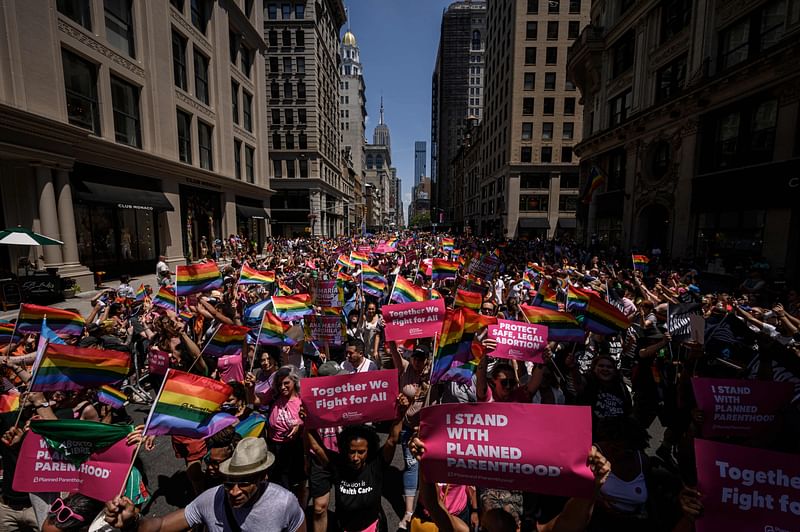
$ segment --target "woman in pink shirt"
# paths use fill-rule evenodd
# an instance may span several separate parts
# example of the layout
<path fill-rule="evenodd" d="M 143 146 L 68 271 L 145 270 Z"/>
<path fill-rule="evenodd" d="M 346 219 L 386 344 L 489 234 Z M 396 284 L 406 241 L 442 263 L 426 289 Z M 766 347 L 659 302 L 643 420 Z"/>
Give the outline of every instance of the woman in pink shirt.
<path fill-rule="evenodd" d="M 269 479 L 294 492 L 303 505 L 306 501 L 305 484 L 306 480 L 302 434 L 302 421 L 300 417 L 301 400 L 299 396 L 300 388 L 300 377 L 298 371 L 294 366 L 288 365 L 280 368 L 274 375 L 272 387 L 272 394 L 275 399 L 269 417 L 268 441 L 270 450 L 277 458 L 269 472 Z"/>

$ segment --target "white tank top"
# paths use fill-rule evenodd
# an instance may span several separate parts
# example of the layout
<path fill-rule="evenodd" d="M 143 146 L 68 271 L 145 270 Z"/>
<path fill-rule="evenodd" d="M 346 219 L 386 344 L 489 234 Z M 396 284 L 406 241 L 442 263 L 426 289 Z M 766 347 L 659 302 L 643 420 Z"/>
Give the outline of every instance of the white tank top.
<path fill-rule="evenodd" d="M 648 497 L 648 493 L 642 464 L 641 453 L 637 451 L 637 457 L 639 461 L 640 472 L 632 481 L 623 481 L 612 472 L 609 475 L 606 481 L 601 488 L 601 492 L 605 499 L 608 501 L 609 505 L 620 512 L 629 513 L 638 513 L 646 502 Z"/>

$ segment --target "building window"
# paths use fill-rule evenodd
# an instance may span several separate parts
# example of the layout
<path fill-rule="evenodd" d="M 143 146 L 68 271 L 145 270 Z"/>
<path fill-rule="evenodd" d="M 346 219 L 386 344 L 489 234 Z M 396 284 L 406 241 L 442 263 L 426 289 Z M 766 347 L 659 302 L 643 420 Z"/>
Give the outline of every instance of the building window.
<path fill-rule="evenodd" d="M 609 102 L 610 117 L 609 122 L 611 127 L 617 126 L 627 119 L 630 112 L 632 101 L 632 91 L 629 89 L 619 95 L 613 98 Z"/>
<path fill-rule="evenodd" d="M 301 124 L 306 124 L 307 120 L 306 109 L 304 108 L 299 108 L 298 111 L 298 123 Z"/>
<path fill-rule="evenodd" d="M 295 31 L 295 35 L 296 47 L 301 48 L 305 46 L 305 37 L 304 32 L 302 29 L 298 29 Z"/>
<path fill-rule="evenodd" d="M 538 31 L 538 25 L 537 21 L 528 21 L 526 24 L 526 40 L 536 40 Z"/>
<path fill-rule="evenodd" d="M 476 30 L 473 30 L 472 35 L 471 46 L 472 50 L 480 50 L 481 48 L 481 35 L 480 31 Z"/>
<path fill-rule="evenodd" d="M 229 30 L 229 50 L 230 60 L 233 65 L 236 65 L 239 49 L 239 39 L 234 32 Z"/>
<path fill-rule="evenodd" d="M 575 114 L 575 98 L 571 97 L 564 98 L 564 115 L 571 116 Z"/>
<path fill-rule="evenodd" d="M 178 147 L 179 160 L 184 163 L 191 164 L 192 160 L 191 129 L 192 116 L 179 110 L 177 112 L 177 125 Z"/>
<path fill-rule="evenodd" d="M 245 4 L 244 11 L 247 18 L 249 19 L 252 15 L 254 3 L 254 0 L 245 0 Z"/>
<path fill-rule="evenodd" d="M 545 163 L 551 163 L 552 161 L 552 148 L 553 147 L 547 146 L 541 148 L 541 153 L 540 162 Z"/>
<path fill-rule="evenodd" d="M 279 133 L 278 134 L 277 132 L 272 134 L 272 147 L 274 150 L 278 150 L 282 149 L 281 137 Z"/>
<path fill-rule="evenodd" d="M 550 181 L 550 173 L 531 173 L 529 174 L 521 174 L 520 179 L 520 187 L 523 189 L 548 189 Z"/>
<path fill-rule="evenodd" d="M 560 0 L 548 0 L 548 13 L 551 14 L 559 14 L 560 10 Z"/>
<path fill-rule="evenodd" d="M 87 129 L 98 135 L 100 134 L 100 120 L 97 90 L 97 67 L 93 64 L 70 52 L 62 49 L 62 57 L 68 118 L 70 124 Z"/>
<path fill-rule="evenodd" d="M 534 97 L 527 97 L 523 98 L 522 115 L 534 115 Z"/>
<path fill-rule="evenodd" d="M 564 212 L 569 212 L 577 210 L 577 204 L 578 196 L 573 194 L 559 194 L 559 211 Z M 563 182 L 563 175 L 562 180 Z"/>
<path fill-rule="evenodd" d="M 201 168 L 208 170 L 213 170 L 212 134 L 212 126 L 204 123 L 198 120 L 198 138 L 200 161 Z"/>
<path fill-rule="evenodd" d="M 302 57 L 298 57 L 296 60 L 297 73 L 300 74 L 304 74 L 305 72 L 305 59 Z"/>
<path fill-rule="evenodd" d="M 562 139 L 567 140 L 572 140 L 574 136 L 574 123 L 570 122 L 564 122 L 562 128 Z"/>
<path fill-rule="evenodd" d="M 305 5 L 302 3 L 297 3 L 299 4 L 295 4 L 295 19 L 300 20 L 304 19 L 305 11 Z"/>
<path fill-rule="evenodd" d="M 295 149 L 294 139 L 294 135 L 291 133 L 286 133 L 285 137 L 286 149 L 291 150 Z"/>
<path fill-rule="evenodd" d="M 622 148 L 611 151 L 609 156 L 608 177 L 606 191 L 620 190 L 625 188 L 627 157 L 626 151 Z"/>
<path fill-rule="evenodd" d="M 525 47 L 525 65 L 536 65 L 536 47 Z"/>
<path fill-rule="evenodd" d="M 117 142 L 131 146 L 141 148 L 141 135 L 139 105 L 139 88 L 116 77 L 111 75 L 111 87 L 113 112 L 115 132 L 115 138 Z"/>
<path fill-rule="evenodd" d="M 294 178 L 296 174 L 295 171 L 295 160 L 293 159 L 287 159 L 286 162 L 286 174 L 287 178 Z"/>
<path fill-rule="evenodd" d="M 565 90 L 568 91 L 575 91 L 576 87 L 573 81 L 569 80 L 565 80 Z"/>
<path fill-rule="evenodd" d="M 579 185 L 580 177 L 578 172 L 562 172 L 561 176 L 561 180 L 560 187 L 562 190 L 567 189 L 578 189 Z"/>
<path fill-rule="evenodd" d="M 279 73 L 279 65 L 278 58 L 276 57 L 270 57 L 269 60 L 269 67 L 270 73 Z"/>
<path fill-rule="evenodd" d="M 291 4 L 285 3 L 281 5 L 282 15 L 282 19 L 285 20 L 291 20 L 292 8 Z"/>
<path fill-rule="evenodd" d="M 241 179 L 241 152 L 242 142 L 238 140 L 234 140 L 234 151 L 235 173 L 235 179 Z"/>
<path fill-rule="evenodd" d="M 692 11 L 692 0 L 663 0 L 661 7 L 661 31 L 660 38 L 662 43 L 681 32 L 689 24 Z"/>
<path fill-rule="evenodd" d="M 291 82 L 287 81 L 283 83 L 284 96 L 283 94 L 284 99 L 289 99 L 293 98 L 293 87 Z"/>
<path fill-rule="evenodd" d="M 239 125 L 239 85 L 236 81 L 231 81 L 232 101 L 233 123 Z"/>
<path fill-rule="evenodd" d="M 308 148 L 308 144 L 307 135 L 304 133 L 300 133 L 298 136 L 298 145 L 299 149 L 306 149 Z M 305 116 L 305 110 L 303 110 L 303 116 Z"/>
<path fill-rule="evenodd" d="M 569 0 L 569 14 L 580 14 L 581 12 L 581 0 Z"/>
<path fill-rule="evenodd" d="M 306 84 L 302 81 L 297 83 L 298 100 L 299 99 L 305 99 L 306 97 Z"/>
<path fill-rule="evenodd" d="M 550 116 L 554 115 L 555 99 L 551 97 L 548 97 L 543 99 L 543 114 L 546 116 Z"/>
<path fill-rule="evenodd" d="M 679 57 L 660 69 L 657 73 L 656 80 L 656 102 L 660 102 L 679 94 L 685 82 L 686 76 L 687 60 L 687 56 L 684 55 Z"/>
<path fill-rule="evenodd" d="M 552 91 L 556 89 L 556 72 L 545 72 L 544 90 Z"/>
<path fill-rule="evenodd" d="M 284 114 L 285 122 L 287 126 L 293 125 L 294 121 L 293 109 L 284 109 Z"/>
<path fill-rule="evenodd" d="M 559 21 L 548 21 L 547 26 L 547 40 L 558 40 L 559 30 Z"/>
<path fill-rule="evenodd" d="M 58 11 L 80 25 L 90 31 L 92 30 L 91 19 L 91 9 L 90 0 L 57 0 L 57 7 Z"/>
<path fill-rule="evenodd" d="M 191 0 L 191 20 L 193 25 L 204 34 L 206 33 L 207 25 L 210 18 L 210 12 L 208 0 Z"/>
<path fill-rule="evenodd" d="M 568 39 L 573 40 L 578 38 L 580 33 L 580 21 L 568 21 Z"/>
<path fill-rule="evenodd" d="M 170 0 L 170 4 L 181 13 L 183 13 L 184 4 L 184 0 Z"/>
<path fill-rule="evenodd" d="M 525 72 L 524 75 L 524 90 L 535 90 L 535 73 L 531 72 Z"/>
<path fill-rule="evenodd" d="M 546 65 L 553 65 L 557 64 L 558 58 L 558 47 L 547 47 L 546 52 Z"/>
<path fill-rule="evenodd" d="M 243 125 L 245 129 L 249 132 L 253 132 L 252 115 L 252 103 L 253 97 L 247 92 L 243 90 L 242 92 L 243 98 Z"/>
<path fill-rule="evenodd" d="M 246 178 L 249 183 L 255 183 L 254 168 L 254 148 L 249 146 L 245 145 L 245 172 Z"/>
<path fill-rule="evenodd" d="M 612 65 L 612 79 L 617 77 L 625 72 L 632 67 L 634 58 L 635 34 L 633 29 L 615 42 L 612 49 L 613 64 Z"/>
<path fill-rule="evenodd" d="M 280 109 L 277 109 L 273 108 L 272 110 L 271 108 L 272 126 L 276 126 L 281 124 L 281 116 Z"/>
<path fill-rule="evenodd" d="M 209 60 L 202 54 L 195 50 L 193 52 L 194 62 L 195 96 L 201 101 L 206 104 L 209 104 L 209 87 L 208 72 Z"/>
<path fill-rule="evenodd" d="M 253 51 L 247 47 L 242 44 L 240 46 L 241 68 L 242 73 L 248 78 L 250 78 L 252 68 L 253 56 Z"/>
<path fill-rule="evenodd" d="M 564 163 L 572 162 L 573 154 L 573 149 L 572 147 L 562 146 L 561 151 L 561 162 L 566 162 Z"/>
<path fill-rule="evenodd" d="M 270 86 L 270 94 L 271 98 L 276 99 L 280 98 L 280 93 L 279 84 L 275 81 L 273 81 Z"/>
<path fill-rule="evenodd" d="M 268 42 L 269 46 L 276 47 L 278 46 L 278 35 L 276 30 L 270 30 L 268 33 Z"/>
<path fill-rule="evenodd" d="M 277 5 L 272 3 L 271 3 L 267 5 L 267 19 L 270 20 L 276 20 L 277 18 Z"/>
<path fill-rule="evenodd" d="M 282 31 L 282 45 L 284 48 L 288 48 L 292 46 L 291 37 L 291 31 L 288 29 L 286 29 Z"/>
<path fill-rule="evenodd" d="M 539 194 L 535 195 L 526 194 L 526 195 L 519 195 L 519 210 L 523 212 L 548 212 L 548 203 L 549 199 L 548 195 Z"/>
<path fill-rule="evenodd" d="M 299 177 L 302 178 L 308 178 L 309 176 L 308 162 L 306 158 L 302 158 L 298 160 L 299 166 Z"/>
<path fill-rule="evenodd" d="M 719 170 L 767 162 L 773 158 L 778 105 L 775 99 L 738 103 L 735 110 L 725 111 L 706 120 L 705 129 L 713 131 L 714 137 L 714 160 L 711 162 L 704 160 L 705 171 Z"/>
<path fill-rule="evenodd" d="M 782 38 L 785 27 L 785 0 L 777 0 L 765 5 L 721 32 L 720 37 L 720 57 L 719 62 L 721 69 L 733 66 L 776 44 Z"/>
<path fill-rule="evenodd" d="M 553 134 L 554 126 L 553 122 L 543 122 L 542 125 L 542 140 L 553 140 Z"/>
<path fill-rule="evenodd" d="M 133 24 L 131 0 L 104 0 L 104 4 L 106 31 L 107 40 L 114 48 L 127 54 L 131 57 L 135 57 L 134 28 Z"/>
<path fill-rule="evenodd" d="M 277 178 L 281 178 L 282 176 L 282 162 L 279 160 L 274 160 L 272 161 L 273 165 L 273 177 Z"/>
<path fill-rule="evenodd" d="M 172 35 L 173 72 L 174 76 L 174 82 L 177 87 L 185 91 L 188 90 L 186 68 L 186 55 L 187 41 L 181 35 L 174 31 L 173 30 Z"/>
<path fill-rule="evenodd" d="M 524 147 L 521 147 L 521 153 L 520 158 L 521 162 L 525 163 L 529 163 L 532 162 L 532 148 L 528 146 Z"/>
<path fill-rule="evenodd" d="M 522 140 L 531 140 L 533 131 L 533 122 L 522 122 L 522 134 L 521 136 Z"/>
<path fill-rule="evenodd" d="M 283 72 L 288 74 L 292 72 L 292 58 L 290 57 L 283 57 Z"/>
<path fill-rule="evenodd" d="M 539 0 L 527 0 L 527 13 L 530 14 L 538 14 L 538 8 Z"/>

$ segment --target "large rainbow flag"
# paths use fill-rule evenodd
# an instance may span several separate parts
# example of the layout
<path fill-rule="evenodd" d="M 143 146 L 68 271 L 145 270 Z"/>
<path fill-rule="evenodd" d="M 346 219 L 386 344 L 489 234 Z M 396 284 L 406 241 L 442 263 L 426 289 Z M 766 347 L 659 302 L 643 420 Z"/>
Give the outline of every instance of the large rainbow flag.
<path fill-rule="evenodd" d="M 585 338 L 585 331 L 578 323 L 574 316 L 568 313 L 555 311 L 539 307 L 524 305 L 519 306 L 528 321 L 533 324 L 543 325 L 548 327 L 548 339 L 557 342 L 582 342 Z"/>
<path fill-rule="evenodd" d="M 354 264 L 369 264 L 369 253 L 355 250 L 350 253 L 350 261 Z"/>
<path fill-rule="evenodd" d="M 432 273 L 432 280 L 435 281 L 455 278 L 458 272 L 459 264 L 457 261 L 449 261 L 442 259 L 434 258 L 431 265 Z"/>
<path fill-rule="evenodd" d="M 592 294 L 590 292 L 574 286 L 570 285 L 567 288 L 567 296 L 566 311 L 572 311 L 576 310 L 580 311 L 585 310 L 588 304 Z"/>
<path fill-rule="evenodd" d="M 390 302 L 401 303 L 420 302 L 426 299 L 426 290 L 414 284 L 409 281 L 404 277 L 398 274 L 396 278 L 395 284 L 390 298 Z"/>
<path fill-rule="evenodd" d="M 484 353 L 483 347 L 477 342 L 473 341 L 476 333 L 482 328 L 496 323 L 496 318 L 481 315 L 467 308 L 459 308 L 447 311 L 433 364 L 431 376 L 431 384 L 443 381 L 453 381 L 467 384 L 471 383 L 472 378 Z"/>
<path fill-rule="evenodd" d="M 472 310 L 479 311 L 483 301 L 483 297 L 481 293 L 469 291 L 461 289 L 457 289 L 454 303 L 454 307 L 461 307 L 468 308 Z"/>
<path fill-rule="evenodd" d="M 20 393 L 14 388 L 0 394 L 0 414 L 8 413 L 19 410 L 20 404 Z"/>
<path fill-rule="evenodd" d="M 15 328 L 14 323 L 7 322 L 3 321 L 4 322 L 0 322 L 0 347 L 4 347 L 11 343 Z"/>
<path fill-rule="evenodd" d="M 43 319 L 47 316 L 48 325 L 52 331 L 60 335 L 78 336 L 82 334 L 85 324 L 84 318 L 80 315 L 66 310 L 50 307 L 23 303 L 20 308 L 17 323 L 17 334 L 40 333 Z"/>
<path fill-rule="evenodd" d="M 99 402 L 109 405 L 114 409 L 119 409 L 123 407 L 127 400 L 127 396 L 121 391 L 108 385 L 102 385 L 97 392 L 97 398 Z"/>
<path fill-rule="evenodd" d="M 346 254 L 340 254 L 337 260 L 337 265 L 344 268 L 355 268 L 355 264 L 351 260 Z"/>
<path fill-rule="evenodd" d="M 203 354 L 213 357 L 219 357 L 231 355 L 236 355 L 241 353 L 245 339 L 250 330 L 248 327 L 225 324 L 222 324 L 217 330 L 210 340 L 203 349 Z"/>
<path fill-rule="evenodd" d="M 590 168 L 588 179 L 588 188 L 582 200 L 584 204 L 590 204 L 595 191 L 602 187 L 606 180 L 606 176 L 600 169 L 598 166 L 594 165 Z"/>
<path fill-rule="evenodd" d="M 630 321 L 622 312 L 612 305 L 604 301 L 598 296 L 592 295 L 588 304 L 585 314 L 584 325 L 588 331 L 600 334 L 615 334 L 630 327 Z"/>
<path fill-rule="evenodd" d="M 558 311 L 557 290 L 551 287 L 549 280 L 543 279 L 540 284 L 536 295 L 531 305 Z"/>
<path fill-rule="evenodd" d="M 230 386 L 217 380 L 180 371 L 169 369 L 156 402 L 154 403 L 144 429 L 145 435 L 175 435 L 193 438 L 206 438 L 235 423 L 238 419 L 232 415 L 218 412 L 222 404 L 227 401 L 232 391 Z"/>
<path fill-rule="evenodd" d="M 130 367 L 130 354 L 120 351 L 92 349 L 68 345 L 50 344 L 46 349 L 39 365 L 32 379 L 30 391 L 40 391 L 77 390 L 120 382 L 128 375 Z"/>
<path fill-rule="evenodd" d="M 161 308 L 175 312 L 177 309 L 177 299 L 174 290 L 168 286 L 162 286 L 154 297 L 152 301 L 153 306 Z"/>
<path fill-rule="evenodd" d="M 134 298 L 136 303 L 142 303 L 145 301 L 147 293 L 144 284 L 140 284 L 139 288 L 136 290 L 135 294 L 135 298 Z"/>
<path fill-rule="evenodd" d="M 376 270 L 366 264 L 362 264 L 362 285 L 363 291 L 375 297 L 383 297 L 384 291 L 386 287 L 386 279 Z"/>
<path fill-rule="evenodd" d="M 239 285 L 266 284 L 275 283 L 275 271 L 263 271 L 250 267 L 248 263 L 244 263 L 241 269 L 239 280 Z"/>
<path fill-rule="evenodd" d="M 207 262 L 186 266 L 177 266 L 176 285 L 175 291 L 177 296 L 185 296 L 217 289 L 222 286 L 223 280 L 220 272 L 215 262 Z"/>
<path fill-rule="evenodd" d="M 258 339 L 258 345 L 276 345 L 280 346 L 287 345 L 294 345 L 296 342 L 291 338 L 285 335 L 291 327 L 288 323 L 284 323 L 280 318 L 271 312 L 265 312 L 263 318 Z"/>
<path fill-rule="evenodd" d="M 442 249 L 444 252 L 448 252 L 453 251 L 454 247 L 454 238 L 444 237 L 441 240 L 441 245 Z"/>
<path fill-rule="evenodd" d="M 300 319 L 305 316 L 313 313 L 311 296 L 308 294 L 299 294 L 291 296 L 273 296 L 272 300 L 275 313 L 282 321 L 291 321 Z"/>

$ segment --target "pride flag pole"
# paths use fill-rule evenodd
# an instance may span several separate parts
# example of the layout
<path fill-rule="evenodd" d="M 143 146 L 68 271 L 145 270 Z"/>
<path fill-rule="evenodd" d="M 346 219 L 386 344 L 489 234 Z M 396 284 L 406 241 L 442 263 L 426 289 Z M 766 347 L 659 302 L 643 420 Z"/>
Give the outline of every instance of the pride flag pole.
<path fill-rule="evenodd" d="M 31 378 L 27 384 L 28 390 L 33 386 L 43 357 L 49 343 L 49 340 L 42 335 L 40 330 L 39 346 L 37 344 L 37 351 L 32 368 Z M 18 414 L 14 424 L 15 429 L 18 425 L 30 392 L 26 390 L 21 399 Z M 42 330 L 46 323 L 46 314 L 44 314 L 42 322 L 43 324 Z M 15 332 L 16 330 L 16 323 L 15 325 Z"/>
<path fill-rule="evenodd" d="M 212 334 L 209 339 L 202 348 L 200 353 L 195 359 L 187 370 L 187 372 L 191 372 L 191 370 L 197 362 L 203 355 L 207 347 L 213 339 L 216 334 L 222 326 L 224 324 L 219 324 Z"/>
<path fill-rule="evenodd" d="M 566 383 L 566 380 L 564 376 L 553 359 L 551 355 L 550 361 L 551 365 L 555 370 L 562 382 Z M 531 323 L 528 317 L 525 313 L 526 312 L 521 312 L 521 313 L 525 319 L 525 320 L 528 324 L 532 324 Z M 575 349 L 573 346 L 573 354 Z"/>
<path fill-rule="evenodd" d="M 253 371 L 253 369 L 258 349 L 261 332 L 263 329 L 263 324 L 267 312 L 266 307 L 262 315 L 262 320 L 259 327 L 257 335 L 256 342 L 254 348 L 254 353 L 252 358 L 250 362 L 250 366 L 249 373 Z"/>

